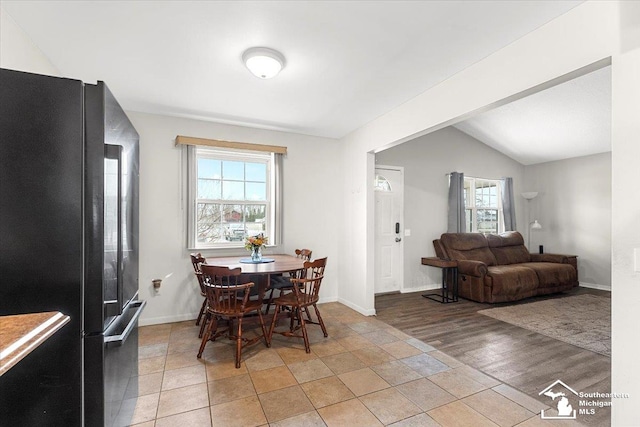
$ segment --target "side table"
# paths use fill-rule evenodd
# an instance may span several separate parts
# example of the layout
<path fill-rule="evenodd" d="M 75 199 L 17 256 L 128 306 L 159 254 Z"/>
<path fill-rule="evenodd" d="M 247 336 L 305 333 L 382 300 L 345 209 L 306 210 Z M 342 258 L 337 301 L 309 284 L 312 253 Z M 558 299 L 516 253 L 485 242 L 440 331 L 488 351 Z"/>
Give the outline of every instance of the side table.
<path fill-rule="evenodd" d="M 443 269 L 442 270 L 442 283 L 441 292 L 424 294 L 421 296 L 442 303 L 458 302 L 458 281 L 457 262 L 452 260 L 446 260 L 435 257 L 423 257 L 420 264 Z"/>

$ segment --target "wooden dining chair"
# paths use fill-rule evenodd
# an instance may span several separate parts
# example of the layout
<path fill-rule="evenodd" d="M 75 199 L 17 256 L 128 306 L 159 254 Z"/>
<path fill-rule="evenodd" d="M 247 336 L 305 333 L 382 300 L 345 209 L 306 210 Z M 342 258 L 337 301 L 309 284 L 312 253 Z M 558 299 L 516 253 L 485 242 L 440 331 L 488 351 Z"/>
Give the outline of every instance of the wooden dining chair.
<path fill-rule="evenodd" d="M 190 256 L 196 278 L 197 278 L 200 289 L 201 296 L 203 297 L 203 301 L 195 324 L 201 326 L 198 337 L 201 338 L 206 324 L 207 319 L 205 315 L 206 313 L 206 307 L 207 301 L 205 292 L 202 271 L 200 266 L 206 262 L 204 257 L 199 253 L 191 253 Z M 205 322 L 201 323 L 203 316 L 205 316 Z"/>
<path fill-rule="evenodd" d="M 327 257 L 311 261 L 304 262 L 304 269 L 297 278 L 295 277 L 290 279 L 293 292 L 282 295 L 272 301 L 276 307 L 269 332 L 268 341 L 270 344 L 274 332 L 291 337 L 303 338 L 306 352 L 310 354 L 310 349 L 309 340 L 306 328 L 306 324 L 316 324 L 321 326 L 324 336 L 328 336 L 327 331 L 318 308 L 317 303 L 319 299 L 319 293 L 324 274 Z M 289 329 L 282 332 L 275 332 L 278 315 L 283 307 L 289 307 L 291 310 Z M 313 322 L 308 308 L 313 305 L 318 320 Z M 299 330 L 302 334 L 297 333 Z"/>
<path fill-rule="evenodd" d="M 270 275 L 269 297 L 266 304 L 265 314 L 269 312 L 274 296 L 274 291 L 278 290 L 278 295 L 282 295 L 285 291 L 289 291 L 292 289 L 291 278 L 299 278 L 301 272 L 297 271 L 293 271 L 282 275 Z M 305 261 L 310 261 L 312 254 L 312 250 L 308 249 L 296 249 L 295 252 L 296 257 Z"/>
<path fill-rule="evenodd" d="M 256 342 L 263 338 L 268 348 L 270 345 L 261 310 L 263 300 L 249 300 L 250 290 L 255 283 L 241 283 L 241 268 L 232 269 L 225 267 L 202 264 L 201 268 L 204 279 L 204 287 L 207 298 L 207 312 L 210 316 L 210 320 L 202 339 L 197 358 L 201 357 L 207 342 L 225 334 L 231 339 L 236 341 L 235 363 L 237 369 L 241 367 L 241 353 L 243 348 Z M 243 319 L 245 315 L 253 311 L 257 312 L 262 331 L 262 335 L 249 339 L 243 337 Z M 219 320 L 226 320 L 228 325 L 226 329 L 218 330 Z M 237 322 L 237 326 L 233 325 Z"/>

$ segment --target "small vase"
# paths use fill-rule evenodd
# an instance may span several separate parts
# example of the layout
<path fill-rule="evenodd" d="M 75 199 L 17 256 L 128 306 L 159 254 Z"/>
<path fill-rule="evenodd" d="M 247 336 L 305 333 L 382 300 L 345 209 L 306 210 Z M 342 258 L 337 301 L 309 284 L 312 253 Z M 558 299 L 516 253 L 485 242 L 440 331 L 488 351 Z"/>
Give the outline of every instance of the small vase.
<path fill-rule="evenodd" d="M 261 262 L 262 260 L 261 246 L 254 246 L 252 250 L 251 257 L 252 261 L 255 262 Z"/>

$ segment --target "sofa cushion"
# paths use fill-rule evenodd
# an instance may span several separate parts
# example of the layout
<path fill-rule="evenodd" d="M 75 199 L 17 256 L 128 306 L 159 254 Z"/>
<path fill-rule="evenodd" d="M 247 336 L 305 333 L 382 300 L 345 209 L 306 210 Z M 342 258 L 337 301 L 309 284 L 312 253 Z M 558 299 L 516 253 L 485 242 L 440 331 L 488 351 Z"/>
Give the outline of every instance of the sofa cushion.
<path fill-rule="evenodd" d="M 457 260 L 474 260 L 484 262 L 488 266 L 497 265 L 495 257 L 488 246 L 487 239 L 481 233 L 444 233 L 441 237 L 441 242 L 446 249 L 446 252 L 450 259 Z"/>
<path fill-rule="evenodd" d="M 486 236 L 488 245 L 495 257 L 498 265 L 506 265 L 530 262 L 531 261 L 529 252 L 524 245 L 524 241 L 522 236 L 519 232 L 511 231 L 496 235 L 491 234 Z"/>
<path fill-rule="evenodd" d="M 529 262 L 521 265 L 531 269 L 537 274 L 539 283 L 539 288 L 549 288 L 576 283 L 577 281 L 577 273 L 575 269 L 572 265 L 547 262 Z"/>
<path fill-rule="evenodd" d="M 487 275 L 485 278 L 485 284 L 492 286 L 491 295 L 515 295 L 524 294 L 535 291 L 538 287 L 538 277 L 535 271 L 522 265 L 499 265 L 489 267 Z"/>

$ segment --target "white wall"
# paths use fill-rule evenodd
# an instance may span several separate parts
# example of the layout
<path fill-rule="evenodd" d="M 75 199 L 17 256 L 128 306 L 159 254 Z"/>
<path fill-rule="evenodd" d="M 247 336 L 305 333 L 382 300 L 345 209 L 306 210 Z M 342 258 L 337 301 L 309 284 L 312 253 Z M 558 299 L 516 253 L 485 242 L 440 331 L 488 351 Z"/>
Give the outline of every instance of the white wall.
<path fill-rule="evenodd" d="M 361 307 L 363 313 L 374 313 L 373 266 L 373 168 L 372 153 L 456 122 L 478 111 L 508 102 L 519 94 L 592 64 L 612 58 L 612 253 L 612 287 L 616 289 L 612 294 L 612 387 L 615 392 L 631 394 L 631 399 L 615 399 L 612 415 L 612 425 L 629 426 L 637 424 L 637 405 L 640 400 L 640 372 L 635 361 L 637 328 L 640 318 L 637 307 L 640 302 L 640 275 L 633 270 L 633 248 L 640 248 L 640 231 L 636 225 L 640 212 L 640 199 L 636 196 L 640 173 L 637 163 L 640 156 L 640 146 L 637 142 L 640 129 L 637 113 L 640 107 L 640 2 L 614 1 L 587 1 L 563 15 L 366 125 L 342 139 L 342 165 L 347 167 L 343 192 L 344 208 L 350 219 L 344 222 L 343 242 L 340 247 L 340 257 L 344 262 L 340 272 L 341 282 L 350 284 L 350 288 L 340 287 L 340 298 L 348 300 L 353 307 Z M 367 255 L 353 251 L 355 242 L 367 244 Z"/>
<path fill-rule="evenodd" d="M 307 247 L 313 250 L 314 258 L 328 256 L 328 265 L 320 297 L 324 301 L 338 300 L 338 256 L 336 232 L 342 219 L 342 212 L 335 196 L 335 190 L 340 187 L 342 180 L 341 170 L 333 165 L 338 152 L 338 144 L 335 140 L 186 119 L 131 112 L 127 112 L 140 135 L 140 298 L 147 300 L 148 304 L 141 318 L 141 325 L 190 319 L 194 319 L 202 302 L 192 268 L 186 246 L 182 157 L 183 148 L 175 146 L 174 141 L 177 135 L 286 146 L 288 151 L 283 163 L 283 243 L 277 247 L 267 249 L 265 253 L 293 253 L 295 248 Z M 229 255 L 247 256 L 244 249 L 234 250 L 213 250 L 203 251 L 204 256 Z M 153 290 L 151 281 L 156 278 L 164 279 L 159 294 Z"/>
<path fill-rule="evenodd" d="M 638 195 L 640 148 L 638 137 L 640 133 L 640 121 L 637 116 L 640 109 L 640 2 L 620 2 L 618 15 L 619 45 L 612 58 L 612 289 L 612 390 L 630 393 L 630 399 L 617 399 L 612 410 L 612 426 L 631 426 L 639 424 L 638 406 L 640 402 L 640 370 L 637 363 L 638 347 L 638 326 L 640 322 L 640 273 L 635 271 L 633 255 L 635 248 L 640 248 L 640 229 L 637 224 L 640 217 L 640 199 Z"/>
<path fill-rule="evenodd" d="M 544 245 L 545 252 L 574 254 L 578 256 L 579 279 L 582 286 L 588 286 L 611 290 L 611 153 L 600 154 L 528 166 L 525 169 L 525 182 L 529 191 L 538 191 L 538 196 L 531 201 L 531 221 L 537 218 L 544 228 L 539 231 L 533 231 L 531 237 L 532 250 L 536 251 L 539 245 Z"/>
<path fill-rule="evenodd" d="M 524 167 L 519 163 L 453 127 L 448 127 L 376 154 L 376 164 L 403 166 L 405 179 L 404 187 L 405 191 L 404 223 L 403 227 L 411 230 L 411 236 L 404 237 L 404 278 L 403 293 L 441 286 L 441 270 L 421 265 L 421 257 L 435 256 L 432 242 L 447 230 L 448 173 L 454 171 L 462 172 L 467 176 L 497 179 L 509 176 L 514 178 L 514 195 L 521 194 L 524 172 Z M 522 218 L 522 204 L 516 197 L 516 218 Z"/>
<path fill-rule="evenodd" d="M 15 22 L 11 16 L 0 6 L 0 67 L 10 69 L 48 75 L 60 76 L 60 72 L 49 60 Z"/>

